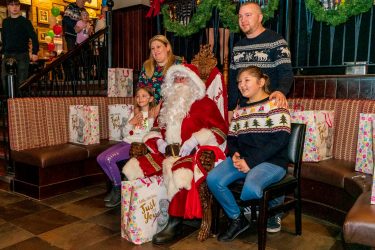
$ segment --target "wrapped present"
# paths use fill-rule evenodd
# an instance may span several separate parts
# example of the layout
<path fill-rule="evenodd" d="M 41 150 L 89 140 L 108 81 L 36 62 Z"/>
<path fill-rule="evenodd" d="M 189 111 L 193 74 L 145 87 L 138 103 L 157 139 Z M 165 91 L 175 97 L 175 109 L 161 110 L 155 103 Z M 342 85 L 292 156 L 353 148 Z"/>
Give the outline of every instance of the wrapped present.
<path fill-rule="evenodd" d="M 320 110 L 300 111 L 290 110 L 291 118 L 291 123 L 303 123 L 307 125 L 306 130 L 305 142 L 304 144 L 303 161 L 312 162 L 316 162 L 327 159 L 332 158 L 333 145 L 334 133 L 334 111 L 328 110 Z"/>
<path fill-rule="evenodd" d="M 120 141 L 124 139 L 126 132 L 126 126 L 127 122 L 133 111 L 133 105 L 121 104 L 116 104 L 112 105 L 108 105 L 109 125 L 109 140 Z"/>
<path fill-rule="evenodd" d="M 86 145 L 98 143 L 100 142 L 99 127 L 99 117 L 98 106 L 78 105 L 69 105 L 69 142 L 77 143 Z"/>
<path fill-rule="evenodd" d="M 121 236 L 134 244 L 141 244 L 152 240 L 153 235 L 161 231 L 167 224 L 169 217 L 168 212 L 169 202 L 167 198 L 167 193 L 162 176 L 154 176 L 147 178 L 139 179 L 131 181 L 123 181 L 121 193 L 122 197 L 121 208 Z"/>
<path fill-rule="evenodd" d="M 121 68 L 108 68 L 108 97 L 132 97 L 133 95 L 133 69 Z"/>
<path fill-rule="evenodd" d="M 374 155 L 375 146 L 375 114 L 367 114 L 361 113 L 360 116 L 358 136 L 357 147 L 355 170 L 361 172 L 369 174 L 373 174 L 374 164 L 374 160 L 375 154 Z"/>

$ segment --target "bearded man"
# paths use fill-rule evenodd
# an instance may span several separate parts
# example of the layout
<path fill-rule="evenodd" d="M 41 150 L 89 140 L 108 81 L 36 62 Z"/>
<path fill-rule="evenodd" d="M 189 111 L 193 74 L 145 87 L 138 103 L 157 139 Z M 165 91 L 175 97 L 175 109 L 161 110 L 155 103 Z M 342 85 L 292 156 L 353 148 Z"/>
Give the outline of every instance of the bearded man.
<path fill-rule="evenodd" d="M 199 76 L 198 70 L 193 64 L 172 65 L 167 73 L 161 88 L 163 99 L 162 107 L 156 125 L 158 130 L 152 131 L 142 139 L 151 153 L 141 157 L 130 159 L 123 169 L 124 175 L 130 180 L 154 175 L 163 174 L 165 184 L 170 202 L 168 213 L 170 217 L 167 226 L 160 232 L 153 237 L 153 243 L 162 244 L 171 242 L 180 231 L 180 227 L 184 218 L 187 219 L 202 218 L 202 209 L 197 188 L 201 182 L 205 180 L 207 173 L 199 161 L 202 148 L 220 148 L 224 150 L 228 127 L 215 102 L 206 96 L 206 86 Z M 215 161 L 225 158 L 224 152 L 214 149 Z M 166 150 L 169 157 L 165 156 Z"/>

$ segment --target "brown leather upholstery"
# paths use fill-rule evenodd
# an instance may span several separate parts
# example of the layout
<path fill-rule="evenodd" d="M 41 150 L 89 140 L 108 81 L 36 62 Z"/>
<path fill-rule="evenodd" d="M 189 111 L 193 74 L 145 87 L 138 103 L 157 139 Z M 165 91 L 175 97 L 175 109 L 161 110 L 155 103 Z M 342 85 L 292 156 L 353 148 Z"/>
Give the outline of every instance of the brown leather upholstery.
<path fill-rule="evenodd" d="M 354 173 L 354 167 L 355 163 L 350 161 L 343 160 L 337 159 L 330 159 L 317 162 L 304 162 L 302 166 L 301 175 L 305 178 L 325 183 L 334 186 L 344 188 L 345 179 L 347 176 L 351 177 Z"/>
<path fill-rule="evenodd" d="M 24 163 L 30 165 L 41 167 L 41 168 L 52 167 L 55 165 L 64 164 L 73 161 L 82 161 L 88 158 L 88 151 L 80 146 L 75 145 L 66 143 L 67 144 L 63 144 L 51 146 L 37 148 L 18 151 L 12 151 L 12 157 L 14 161 Z"/>
<path fill-rule="evenodd" d="M 118 143 L 117 141 L 113 141 L 105 139 L 101 139 L 99 144 L 83 145 L 78 144 L 74 144 L 87 150 L 88 154 L 88 158 L 95 158 L 102 152 L 108 148 Z"/>
<path fill-rule="evenodd" d="M 367 191 L 359 196 L 354 205 L 348 214 L 344 223 L 343 229 L 343 233 L 344 237 L 346 243 L 353 243 L 365 245 L 375 247 L 375 205 L 371 205 L 370 202 L 371 191 Z"/>

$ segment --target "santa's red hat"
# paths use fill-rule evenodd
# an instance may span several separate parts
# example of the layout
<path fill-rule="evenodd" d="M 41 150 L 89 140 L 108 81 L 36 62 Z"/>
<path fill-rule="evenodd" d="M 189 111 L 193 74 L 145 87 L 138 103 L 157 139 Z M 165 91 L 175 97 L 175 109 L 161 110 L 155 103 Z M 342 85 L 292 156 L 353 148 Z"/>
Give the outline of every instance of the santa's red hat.
<path fill-rule="evenodd" d="M 168 88 L 169 87 L 173 84 L 175 76 L 186 76 L 190 78 L 194 84 L 198 87 L 199 91 L 197 98 L 197 100 L 202 99 L 206 94 L 206 88 L 205 84 L 202 80 L 199 75 L 199 71 L 197 67 L 191 64 L 179 64 L 177 65 L 173 65 L 169 68 L 167 72 L 164 80 L 164 84 L 161 86 L 165 85 L 164 88 Z"/>

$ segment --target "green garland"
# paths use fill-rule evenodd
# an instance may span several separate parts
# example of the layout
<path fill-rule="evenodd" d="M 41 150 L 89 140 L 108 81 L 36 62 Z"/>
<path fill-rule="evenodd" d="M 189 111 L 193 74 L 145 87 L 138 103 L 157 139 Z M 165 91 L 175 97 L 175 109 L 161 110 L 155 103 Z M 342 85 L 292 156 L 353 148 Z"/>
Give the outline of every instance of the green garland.
<path fill-rule="evenodd" d="M 187 25 L 180 24 L 179 22 L 175 22 L 170 19 L 169 12 L 169 4 L 164 4 L 162 8 L 163 19 L 164 21 L 164 26 L 167 31 L 172 32 L 179 36 L 184 37 L 189 36 L 195 33 L 199 32 L 199 30 L 205 28 L 207 23 L 212 16 L 206 13 L 212 13 L 212 9 L 215 7 L 219 10 L 219 14 L 224 27 L 228 27 L 232 32 L 239 32 L 238 19 L 236 12 L 236 5 L 231 3 L 230 0 L 203 0 L 198 6 L 196 11 Z M 262 9 L 263 15 L 263 22 L 267 21 L 274 16 L 274 12 L 278 7 L 279 0 L 269 0 L 268 5 Z"/>
<path fill-rule="evenodd" d="M 367 11 L 371 8 L 373 4 L 373 0 L 346 0 L 341 2 L 343 3 L 339 5 L 336 10 L 325 10 L 323 6 L 319 0 L 305 0 L 305 3 L 308 10 L 310 10 L 313 15 L 317 21 L 327 23 L 328 25 L 335 26 L 346 22 L 351 17 Z"/>

